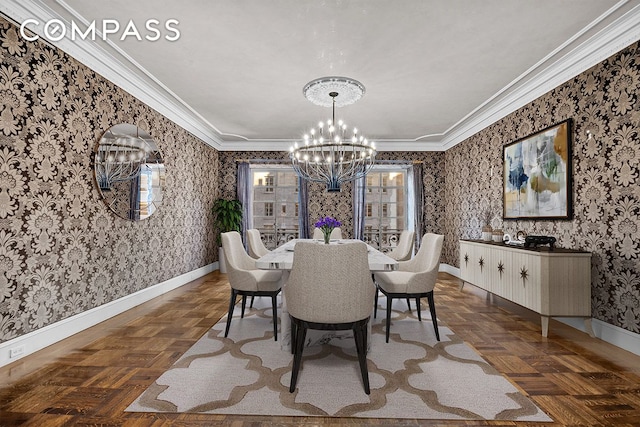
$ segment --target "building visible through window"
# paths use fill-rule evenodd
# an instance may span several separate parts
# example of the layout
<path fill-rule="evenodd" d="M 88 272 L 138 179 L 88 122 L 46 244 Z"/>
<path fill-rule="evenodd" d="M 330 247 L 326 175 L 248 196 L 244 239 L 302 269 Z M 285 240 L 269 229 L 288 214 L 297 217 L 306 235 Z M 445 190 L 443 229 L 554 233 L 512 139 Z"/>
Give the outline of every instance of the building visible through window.
<path fill-rule="evenodd" d="M 258 229 L 267 248 L 272 249 L 291 239 L 299 237 L 298 206 L 298 177 L 291 168 L 274 167 L 252 168 L 253 195 L 252 208 L 252 227 Z"/>
<path fill-rule="evenodd" d="M 373 246 L 385 251 L 396 246 L 398 238 L 401 232 L 408 228 L 408 214 L 409 192 L 407 186 L 407 168 L 389 166 L 388 168 L 380 166 L 369 172 L 366 178 L 364 240 Z"/>
<path fill-rule="evenodd" d="M 253 191 L 252 196 L 252 227 L 259 230 L 267 248 L 273 249 L 291 239 L 299 237 L 299 179 L 291 168 L 277 167 L 252 168 Z M 383 167 L 375 166 L 365 179 L 364 232 L 364 240 L 373 246 L 385 251 L 395 246 L 401 232 L 409 227 L 408 213 L 412 198 L 407 186 L 407 166 L 395 166 Z"/>

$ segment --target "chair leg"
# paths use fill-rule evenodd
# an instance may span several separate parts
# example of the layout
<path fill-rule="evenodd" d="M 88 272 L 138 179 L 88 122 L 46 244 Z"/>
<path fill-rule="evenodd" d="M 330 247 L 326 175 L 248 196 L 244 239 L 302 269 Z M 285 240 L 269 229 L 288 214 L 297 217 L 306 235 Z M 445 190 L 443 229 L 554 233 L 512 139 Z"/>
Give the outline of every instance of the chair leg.
<path fill-rule="evenodd" d="M 227 337 L 228 335 L 229 330 L 234 310 L 236 297 L 238 292 L 234 289 L 232 289 L 231 292 L 230 304 L 229 305 L 227 322 L 224 336 Z"/>
<path fill-rule="evenodd" d="M 407 297 L 406 300 L 409 312 L 411 312 L 412 311 L 410 302 L 410 298 Z"/>
<path fill-rule="evenodd" d="M 242 303 L 241 318 L 245 317 L 244 316 L 246 303 L 247 296 L 248 295 L 244 294 L 242 296 Z"/>
<path fill-rule="evenodd" d="M 291 340 L 290 344 L 291 348 L 291 355 L 295 354 L 296 343 L 297 333 L 297 323 L 292 320 L 291 321 Z"/>
<path fill-rule="evenodd" d="M 375 294 L 374 307 L 374 319 L 377 318 L 377 314 L 379 291 L 378 287 L 376 286 Z"/>
<path fill-rule="evenodd" d="M 434 294 L 432 290 L 431 292 L 427 293 L 427 298 L 434 328 L 437 340 L 440 341 L 439 331 L 438 329 L 434 299 Z"/>
<path fill-rule="evenodd" d="M 370 388 L 368 372 L 367 366 L 366 349 L 367 342 L 366 335 L 366 326 L 367 322 L 360 324 L 359 322 L 354 324 L 353 330 L 359 362 L 365 392 L 368 396 L 370 393 Z"/>
<path fill-rule="evenodd" d="M 294 354 L 293 364 L 291 376 L 290 388 L 289 389 L 290 393 L 294 392 L 300 367 L 305 338 L 306 338 L 306 324 L 296 319 L 292 319 L 293 322 L 299 322 L 296 326 L 296 335 L 295 342 L 296 342 Z"/>
<path fill-rule="evenodd" d="M 417 308 L 418 320 L 421 321 L 421 310 L 420 301 L 420 297 L 416 297 L 416 304 Z"/>
<path fill-rule="evenodd" d="M 389 341 L 390 329 L 391 317 L 392 297 L 389 295 L 387 295 L 387 301 L 386 322 L 386 343 L 390 342 Z"/>
<path fill-rule="evenodd" d="M 368 328 L 369 320 L 367 320 L 367 322 L 362 325 L 362 329 L 363 335 L 362 334 L 363 340 L 363 344 L 364 354 L 366 355 L 368 352 L 368 334 L 367 330 Z"/>
<path fill-rule="evenodd" d="M 253 308 L 254 302 L 254 300 L 255 296 L 253 295 L 252 294 L 250 304 L 250 308 Z"/>
<path fill-rule="evenodd" d="M 271 298 L 272 298 L 272 308 L 273 314 L 274 334 L 274 340 L 277 341 L 277 324 L 278 326 L 277 317 L 277 294 L 273 294 Z"/>

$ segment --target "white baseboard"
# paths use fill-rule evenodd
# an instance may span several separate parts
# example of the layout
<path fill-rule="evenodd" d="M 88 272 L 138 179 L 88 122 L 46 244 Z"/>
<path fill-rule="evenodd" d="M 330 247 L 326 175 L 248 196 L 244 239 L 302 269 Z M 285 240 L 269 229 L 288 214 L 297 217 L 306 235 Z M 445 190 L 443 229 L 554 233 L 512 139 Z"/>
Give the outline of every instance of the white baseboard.
<path fill-rule="evenodd" d="M 441 263 L 439 267 L 439 271 L 441 272 L 445 272 L 459 278 L 461 274 L 460 273 L 460 269 L 456 267 L 454 267 L 448 264 Z"/>
<path fill-rule="evenodd" d="M 597 319 L 592 319 L 592 326 L 595 336 L 613 345 L 640 356 L 640 334 L 635 333 Z M 586 333 L 583 318 L 570 318 L 554 317 L 554 319 L 579 330 Z"/>
<path fill-rule="evenodd" d="M 218 263 L 216 262 L 141 290 L 119 299 L 81 313 L 0 344 L 0 367 L 7 365 L 33 353 L 124 312 L 134 307 L 166 293 L 207 274 L 218 269 Z M 16 350 L 21 350 L 20 354 L 12 358 L 11 353 Z"/>
<path fill-rule="evenodd" d="M 630 352 L 640 356 L 640 334 L 632 332 L 597 319 L 592 319 L 592 328 L 596 337 L 604 341 Z M 554 317 L 554 319 L 583 332 L 586 332 L 583 318 L 565 317 Z M 460 278 L 460 269 L 447 264 L 440 264 L 439 270 Z"/>

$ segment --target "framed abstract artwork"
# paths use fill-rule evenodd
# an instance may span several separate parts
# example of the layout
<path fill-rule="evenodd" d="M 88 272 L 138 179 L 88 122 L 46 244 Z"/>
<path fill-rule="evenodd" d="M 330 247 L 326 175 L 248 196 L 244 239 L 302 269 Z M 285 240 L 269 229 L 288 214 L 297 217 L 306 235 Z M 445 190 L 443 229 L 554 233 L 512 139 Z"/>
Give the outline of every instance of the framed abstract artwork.
<path fill-rule="evenodd" d="M 572 218 L 572 140 L 573 124 L 572 119 L 568 119 L 524 138 L 504 146 L 503 153 L 503 219 L 532 219 L 567 220 Z"/>

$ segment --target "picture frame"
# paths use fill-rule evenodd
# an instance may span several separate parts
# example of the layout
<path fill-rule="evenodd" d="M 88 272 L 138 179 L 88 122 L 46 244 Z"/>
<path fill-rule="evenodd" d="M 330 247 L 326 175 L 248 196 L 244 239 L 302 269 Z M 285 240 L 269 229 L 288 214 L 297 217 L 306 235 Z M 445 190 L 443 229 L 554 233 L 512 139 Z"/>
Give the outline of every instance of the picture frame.
<path fill-rule="evenodd" d="M 573 119 L 567 119 L 514 142 L 504 145 L 503 150 L 503 219 L 552 220 L 571 220 L 573 215 L 572 198 L 572 161 Z"/>

